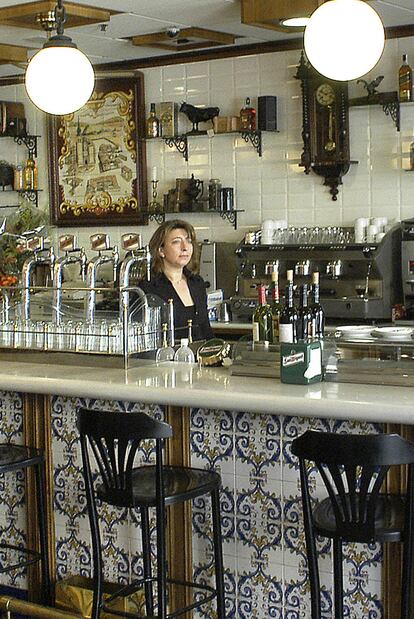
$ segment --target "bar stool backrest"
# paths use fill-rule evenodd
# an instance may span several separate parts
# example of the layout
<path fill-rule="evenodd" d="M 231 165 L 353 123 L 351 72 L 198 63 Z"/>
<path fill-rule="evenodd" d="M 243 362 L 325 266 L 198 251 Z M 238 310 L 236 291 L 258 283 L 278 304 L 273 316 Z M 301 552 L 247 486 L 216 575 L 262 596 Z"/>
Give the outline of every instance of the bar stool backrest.
<path fill-rule="evenodd" d="M 158 482 L 162 479 L 162 452 L 163 440 L 172 436 L 172 429 L 170 425 L 152 418 L 144 413 L 115 412 L 80 408 L 78 412 L 78 419 L 77 424 L 80 436 L 82 455 L 86 475 L 87 485 L 92 488 L 92 473 L 88 445 L 90 446 L 98 467 L 106 497 L 115 505 L 124 506 L 130 505 L 133 499 L 132 478 L 137 452 L 144 439 L 154 439 L 156 444 L 156 455 L 157 477 Z M 162 492 L 162 483 L 158 491 Z"/>
<path fill-rule="evenodd" d="M 413 479 L 414 445 L 395 434 L 361 435 L 338 434 L 308 431 L 292 442 L 292 453 L 299 458 L 302 493 L 305 519 L 305 524 L 311 522 L 311 503 L 308 479 L 310 470 L 305 461 L 314 462 L 321 476 L 330 500 L 336 523 L 336 536 L 351 541 L 367 541 L 375 538 L 375 515 L 378 497 L 389 468 L 395 465 L 408 465 L 407 493 L 406 509 L 413 516 Z"/>

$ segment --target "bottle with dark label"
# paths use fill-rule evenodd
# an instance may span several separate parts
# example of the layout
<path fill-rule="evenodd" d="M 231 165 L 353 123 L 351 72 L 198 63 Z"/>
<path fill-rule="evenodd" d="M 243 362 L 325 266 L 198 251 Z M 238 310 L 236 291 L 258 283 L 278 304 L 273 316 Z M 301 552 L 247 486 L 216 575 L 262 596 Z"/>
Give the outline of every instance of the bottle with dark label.
<path fill-rule="evenodd" d="M 297 343 L 297 328 L 298 316 L 296 307 L 294 306 L 293 297 L 293 282 L 286 285 L 285 300 L 285 304 L 280 314 L 279 323 L 279 342 L 292 343 Z"/>
<path fill-rule="evenodd" d="M 403 54 L 402 58 L 403 62 L 399 70 L 399 100 L 402 102 L 412 101 L 412 69 L 408 63 L 408 59 L 407 54 Z"/>
<path fill-rule="evenodd" d="M 297 339 L 306 342 L 312 335 L 312 314 L 311 310 L 308 306 L 308 288 L 306 283 L 301 286 L 300 305 L 298 313 L 297 335 Z"/>
<path fill-rule="evenodd" d="M 310 306 L 311 311 L 312 315 L 312 337 L 318 339 L 323 339 L 324 335 L 325 321 L 325 316 L 323 308 L 320 302 L 319 277 L 319 272 L 314 272 L 312 275 L 312 302 Z"/>
<path fill-rule="evenodd" d="M 240 111 L 240 129 L 243 131 L 256 131 L 256 110 L 251 105 L 250 99 L 248 96 L 245 101 L 245 105 Z"/>
<path fill-rule="evenodd" d="M 279 340 L 279 324 L 281 308 L 279 293 L 278 275 L 278 271 L 273 271 L 271 275 L 272 280 L 271 285 L 271 302 L 272 324 L 272 342 L 276 344 Z"/>
<path fill-rule="evenodd" d="M 254 313 L 252 318 L 253 334 L 253 341 L 258 342 L 272 342 L 272 314 L 270 306 L 266 303 L 266 288 L 264 285 L 260 284 L 258 288 L 259 294 L 259 304 Z"/>
<path fill-rule="evenodd" d="M 150 103 L 150 114 L 146 122 L 146 134 L 147 138 L 153 138 L 160 137 L 160 122 L 156 115 L 155 107 L 155 103 Z"/>

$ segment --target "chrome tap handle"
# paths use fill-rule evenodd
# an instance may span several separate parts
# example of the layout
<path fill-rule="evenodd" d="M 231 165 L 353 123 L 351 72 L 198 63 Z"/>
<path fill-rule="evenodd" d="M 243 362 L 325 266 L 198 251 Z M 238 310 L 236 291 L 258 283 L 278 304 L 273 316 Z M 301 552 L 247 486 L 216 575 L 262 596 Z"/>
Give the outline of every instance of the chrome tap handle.
<path fill-rule="evenodd" d="M 77 243 L 77 239 L 76 235 L 70 234 L 60 235 L 58 242 L 59 250 L 66 253 L 78 250 Z"/>
<path fill-rule="evenodd" d="M 98 233 L 90 236 L 91 249 L 99 252 L 110 249 L 110 240 L 109 235 L 102 233 Z"/>
<path fill-rule="evenodd" d="M 88 261 L 86 253 L 83 247 L 81 248 L 80 249 L 80 275 L 83 282 L 86 280 L 87 264 Z"/>
<path fill-rule="evenodd" d="M 113 265 L 113 276 L 114 282 L 116 281 L 117 277 L 117 270 L 119 265 L 120 259 L 119 251 L 117 246 L 116 246 L 112 249 Z"/>
<path fill-rule="evenodd" d="M 121 236 L 121 248 L 125 251 L 135 251 L 141 249 L 142 245 L 142 241 L 141 234 L 128 233 Z"/>

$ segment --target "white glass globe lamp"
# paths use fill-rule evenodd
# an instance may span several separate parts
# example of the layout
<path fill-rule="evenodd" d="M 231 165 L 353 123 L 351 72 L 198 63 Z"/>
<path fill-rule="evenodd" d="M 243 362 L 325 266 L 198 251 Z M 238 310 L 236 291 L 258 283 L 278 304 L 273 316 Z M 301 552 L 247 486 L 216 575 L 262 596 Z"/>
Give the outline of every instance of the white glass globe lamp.
<path fill-rule="evenodd" d="M 77 47 L 70 38 L 63 34 L 57 34 L 46 41 L 42 49 L 33 56 L 28 65 L 25 77 L 25 85 L 28 96 L 36 107 L 49 114 L 62 115 L 71 113 L 81 108 L 88 100 L 93 92 L 94 84 L 94 71 L 88 58 Z"/>
<path fill-rule="evenodd" d="M 384 28 L 380 18 L 374 9 L 365 2 L 360 0 L 329 0 L 316 9 L 310 18 L 304 34 L 304 45 L 306 54 L 309 61 L 318 72 L 331 79 L 341 81 L 354 80 L 368 73 L 378 62 L 383 52 L 385 40 Z"/>

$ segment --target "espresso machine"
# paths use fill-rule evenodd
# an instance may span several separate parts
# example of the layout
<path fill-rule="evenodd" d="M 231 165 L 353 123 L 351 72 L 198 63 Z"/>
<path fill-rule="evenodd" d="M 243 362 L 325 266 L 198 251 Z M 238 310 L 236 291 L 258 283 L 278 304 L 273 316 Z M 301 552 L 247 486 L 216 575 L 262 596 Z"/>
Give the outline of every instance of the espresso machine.
<path fill-rule="evenodd" d="M 234 321 L 249 322 L 257 304 L 257 287 L 261 282 L 270 285 L 272 270 L 278 270 L 280 294 L 284 294 L 287 270 L 293 270 L 295 289 L 298 293 L 300 284 L 305 283 L 309 284 L 312 272 L 316 271 L 320 272 L 320 296 L 326 317 L 344 322 L 361 322 L 390 321 L 392 317 L 392 309 L 395 304 L 402 302 L 401 267 L 401 226 L 397 223 L 379 242 L 355 243 L 352 240 L 340 243 L 280 243 L 272 245 L 262 245 L 257 235 L 253 239 L 253 243 L 246 244 L 244 239 L 236 249 L 238 291 L 231 301 L 231 308 Z M 412 254 L 413 258 L 412 286 L 410 291 L 414 291 L 414 221 L 413 224 Z M 347 235 L 351 240 L 353 230 L 344 228 Z M 412 302 L 414 308 L 414 293 Z"/>
<path fill-rule="evenodd" d="M 414 219 L 410 219 L 402 221 L 402 238 L 401 263 L 403 296 L 404 298 L 404 305 L 406 309 L 406 316 L 408 320 L 414 320 Z"/>

